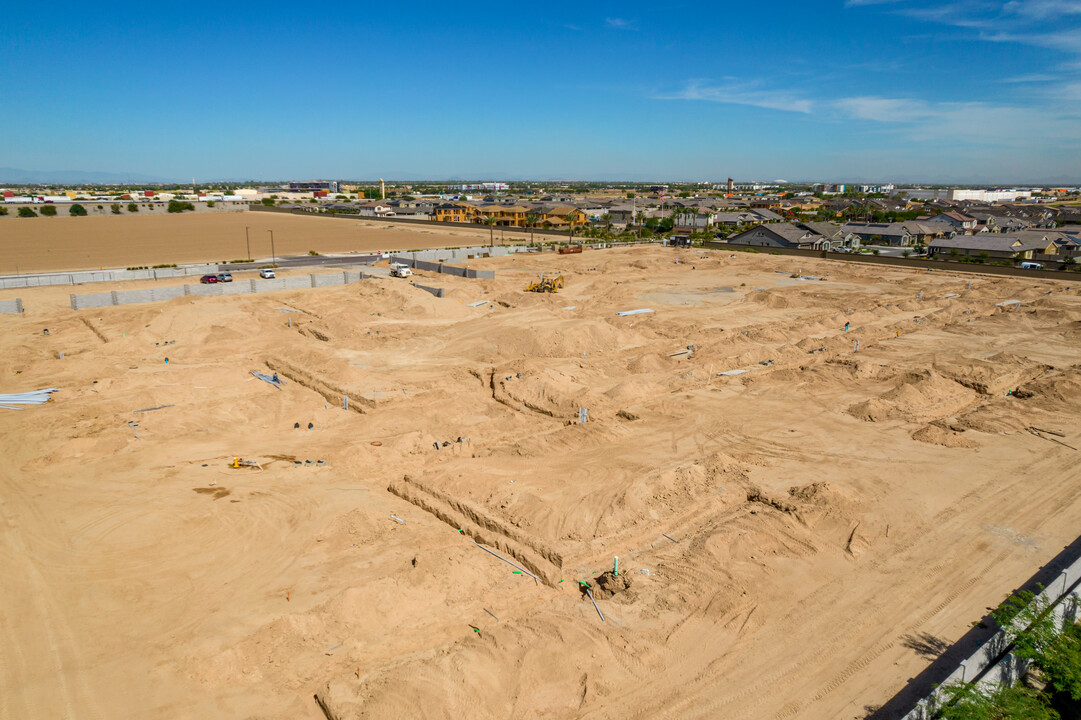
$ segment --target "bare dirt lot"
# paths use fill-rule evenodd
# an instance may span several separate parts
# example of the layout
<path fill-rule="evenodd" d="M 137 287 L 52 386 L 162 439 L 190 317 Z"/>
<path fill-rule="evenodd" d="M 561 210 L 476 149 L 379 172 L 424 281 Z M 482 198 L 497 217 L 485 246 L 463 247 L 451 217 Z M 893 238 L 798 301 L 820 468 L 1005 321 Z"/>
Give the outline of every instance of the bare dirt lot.
<path fill-rule="evenodd" d="M 0 219 L 0 274 L 125 267 L 227 261 L 247 258 L 246 226 L 253 258 L 271 258 L 272 252 L 269 232 L 273 231 L 276 255 L 303 255 L 312 250 L 320 253 L 418 249 L 487 242 L 492 234 L 485 228 L 432 223 L 432 227 L 331 217 L 305 216 L 260 212 L 150 216 L 23 218 Z M 520 230 L 514 237 L 524 237 Z"/>
<path fill-rule="evenodd" d="M 355 718 L 863 718 L 930 663 L 927 648 L 947 645 L 1078 534 L 1081 506 L 1077 451 L 1025 432 L 1030 425 L 1062 431 L 1069 446 L 1081 444 L 1081 301 L 1076 283 L 931 273 L 764 255 L 642 248 L 488 259 L 496 280 L 418 275 L 419 282 L 447 288 L 444 300 L 388 277 L 343 287 L 67 311 L 62 288 L 23 290 L 27 314 L 0 316 L 0 393 L 60 387 L 49 404 L 0 413 L 0 568 L 0 718 L 323 718 Z M 567 286 L 555 295 L 524 294 L 522 287 L 543 272 L 562 272 Z M 281 390 L 250 375 L 278 372 Z M 260 468 L 230 468 L 234 456 L 256 461 Z M 602 621 L 579 581 L 591 582 Z"/>

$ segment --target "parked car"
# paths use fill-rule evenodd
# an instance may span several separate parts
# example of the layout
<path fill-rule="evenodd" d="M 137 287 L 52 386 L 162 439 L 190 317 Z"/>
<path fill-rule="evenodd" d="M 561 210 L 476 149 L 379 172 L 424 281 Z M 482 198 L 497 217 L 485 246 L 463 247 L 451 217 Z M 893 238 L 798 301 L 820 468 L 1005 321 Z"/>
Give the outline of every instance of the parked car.
<path fill-rule="evenodd" d="M 224 283 L 232 282 L 233 280 L 231 273 L 219 273 L 217 276 L 217 281 Z"/>
<path fill-rule="evenodd" d="M 274 270 L 270 268 L 263 268 L 259 270 L 259 277 L 266 279 L 272 279 L 276 277 Z"/>
<path fill-rule="evenodd" d="M 1044 265 L 1040 263 L 1036 262 L 1024 262 L 1020 263 L 1020 269 L 1035 270 L 1040 270 L 1044 269 Z"/>
<path fill-rule="evenodd" d="M 203 275 L 200 279 L 201 284 L 214 284 L 219 281 L 217 275 Z"/>

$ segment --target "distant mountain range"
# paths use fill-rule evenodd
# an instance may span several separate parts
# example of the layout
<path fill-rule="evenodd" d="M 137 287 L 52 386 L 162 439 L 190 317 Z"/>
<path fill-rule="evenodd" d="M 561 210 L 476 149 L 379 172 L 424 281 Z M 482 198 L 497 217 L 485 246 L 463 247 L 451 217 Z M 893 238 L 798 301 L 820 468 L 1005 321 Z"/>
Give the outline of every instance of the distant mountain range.
<path fill-rule="evenodd" d="M 188 184 L 191 178 L 179 179 L 135 173 L 82 170 L 45 171 L 0 167 L 0 186 L 7 184 L 13 185 L 144 184 Z M 472 173 L 467 176 L 427 175 L 411 172 L 386 172 L 381 175 L 390 182 L 404 181 L 446 183 L 476 182 L 482 180 L 513 181 L 527 181 L 547 183 L 562 182 L 663 182 L 675 183 L 700 181 L 675 178 L 661 179 L 649 179 L 632 172 L 574 177 L 564 176 L 542 176 L 528 177 L 513 173 Z M 1061 176 L 1037 180 L 1027 179 L 994 182 L 956 176 L 940 175 L 917 180 L 903 176 L 885 179 L 879 178 L 869 184 L 889 182 L 899 185 L 934 185 L 1063 186 L 1081 186 L 1081 177 Z M 198 183 L 223 183 L 274 184 L 279 181 L 256 180 L 249 178 L 197 178 Z M 794 184 L 806 184 L 810 182 L 844 182 L 852 185 L 868 183 L 867 179 L 856 176 L 838 180 L 824 177 L 803 181 L 795 181 Z M 357 182 L 356 177 L 341 176 L 335 179 Z M 377 178 L 373 177 L 359 182 L 373 182 Z M 293 179 L 313 179 L 306 176 Z M 713 182 L 722 183 L 723 178 Z"/>

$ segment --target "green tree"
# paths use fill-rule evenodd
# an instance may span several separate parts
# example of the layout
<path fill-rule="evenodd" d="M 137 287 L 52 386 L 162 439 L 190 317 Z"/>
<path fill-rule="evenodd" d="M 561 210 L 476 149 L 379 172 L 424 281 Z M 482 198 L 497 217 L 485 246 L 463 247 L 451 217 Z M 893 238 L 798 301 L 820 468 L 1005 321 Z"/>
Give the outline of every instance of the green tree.
<path fill-rule="evenodd" d="M 169 202 L 167 209 L 168 213 L 181 213 L 185 211 L 194 211 L 194 205 L 190 202 L 178 201 L 174 199 Z"/>
<path fill-rule="evenodd" d="M 1048 706 L 1046 697 L 1040 693 L 1021 686 L 1011 687 L 999 686 L 990 691 L 976 686 L 953 685 L 943 688 L 946 702 L 933 716 L 939 720 L 1059 720 L 1060 716 L 1055 710 Z"/>
<path fill-rule="evenodd" d="M 0 207 L 0 216 L 5 216 L 9 214 L 8 208 L 4 207 Z"/>
<path fill-rule="evenodd" d="M 494 227 L 497 223 L 497 219 L 492 215 L 485 215 L 481 217 L 485 224 L 489 226 L 490 232 L 490 246 L 494 248 Z"/>
<path fill-rule="evenodd" d="M 37 214 L 32 208 L 23 206 L 19 208 L 18 217 L 36 217 Z"/>
<path fill-rule="evenodd" d="M 610 238 L 610 230 L 612 222 L 612 217 L 610 213 L 606 213 L 601 216 L 601 220 L 604 222 L 605 228 L 605 235 L 606 243 Z"/>
<path fill-rule="evenodd" d="M 127 209 L 129 213 L 137 213 L 139 210 L 137 203 L 132 202 L 127 205 Z"/>
<path fill-rule="evenodd" d="M 214 207 L 216 203 L 212 200 L 208 200 L 205 205 L 209 208 L 210 208 Z"/>
<path fill-rule="evenodd" d="M 111 210 L 112 214 L 121 214 L 121 206 L 118 204 L 112 204 L 111 206 Z"/>
<path fill-rule="evenodd" d="M 540 217 L 536 214 L 530 213 L 525 216 L 525 221 L 527 225 L 530 229 L 530 243 L 532 246 L 534 238 L 533 235 L 533 230 Z"/>
<path fill-rule="evenodd" d="M 274 199 L 270 198 L 262 198 L 261 201 L 262 205 L 270 207 L 274 207 L 275 203 Z"/>
<path fill-rule="evenodd" d="M 1028 591 L 1022 591 L 1011 596 L 991 614 L 1004 629 L 1007 637 L 1013 645 L 1013 653 L 1018 657 L 1028 660 L 1042 672 L 1057 691 L 1068 693 L 1074 700 L 1081 700 L 1081 626 L 1071 621 L 1061 629 L 1048 602 Z"/>
<path fill-rule="evenodd" d="M 69 210 L 69 216 L 87 216 L 87 211 L 83 205 L 76 203 L 71 206 Z"/>
<path fill-rule="evenodd" d="M 41 209 L 41 215 L 44 216 L 53 217 L 57 215 L 57 210 L 55 205 L 48 204 L 50 205 L 44 205 Z"/>

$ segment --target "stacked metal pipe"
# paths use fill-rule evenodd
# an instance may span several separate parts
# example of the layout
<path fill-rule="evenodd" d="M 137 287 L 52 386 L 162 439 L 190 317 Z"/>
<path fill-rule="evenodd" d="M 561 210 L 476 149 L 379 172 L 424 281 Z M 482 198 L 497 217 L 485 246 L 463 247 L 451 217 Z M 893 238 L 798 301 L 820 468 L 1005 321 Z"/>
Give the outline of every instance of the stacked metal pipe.
<path fill-rule="evenodd" d="M 21 393 L 5 394 L 0 394 L 0 408 L 12 410 L 22 410 L 24 405 L 38 405 L 43 404 L 49 401 L 51 393 L 59 390 L 59 388 L 49 388 L 45 389 Z"/>

